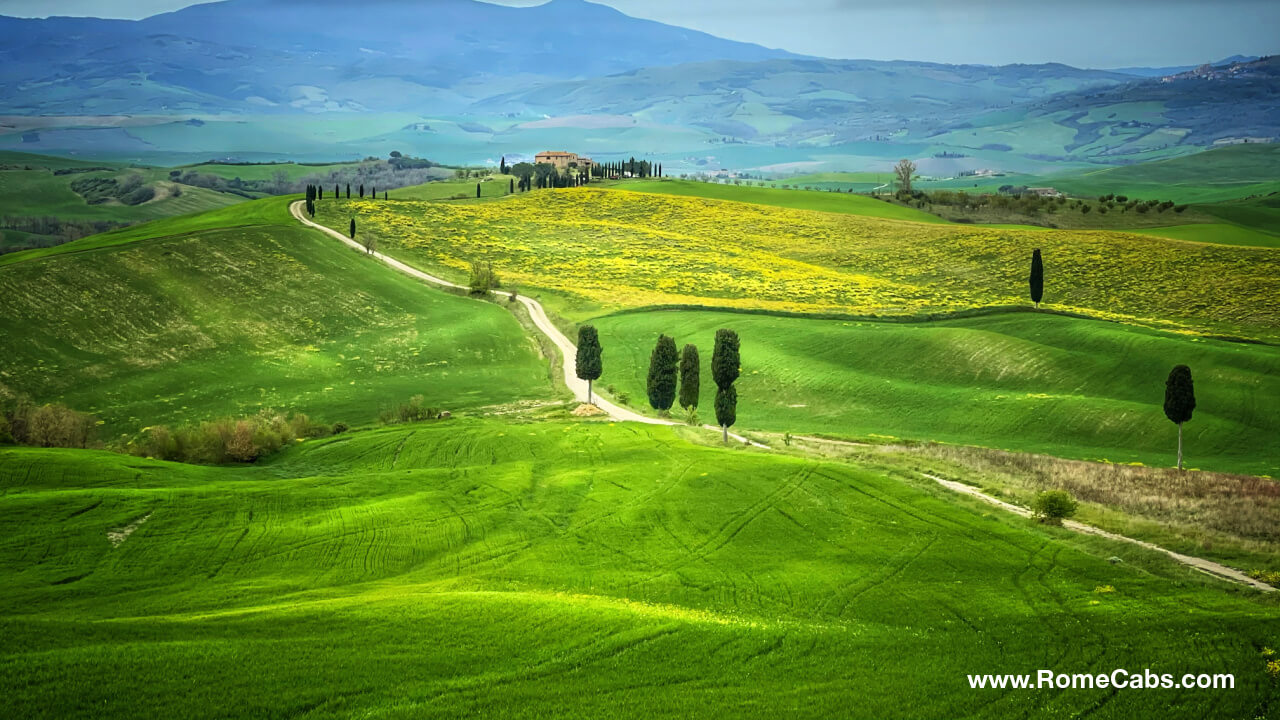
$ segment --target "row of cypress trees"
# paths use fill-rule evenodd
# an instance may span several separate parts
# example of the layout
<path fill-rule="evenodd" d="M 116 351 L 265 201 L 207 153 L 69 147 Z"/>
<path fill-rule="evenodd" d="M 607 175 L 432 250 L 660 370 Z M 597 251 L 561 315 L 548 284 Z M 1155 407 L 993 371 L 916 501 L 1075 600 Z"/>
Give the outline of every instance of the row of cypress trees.
<path fill-rule="evenodd" d="M 647 381 L 647 393 L 650 405 L 664 415 L 668 413 L 678 397 L 680 405 L 691 419 L 695 417 L 700 398 L 700 356 L 696 346 L 688 343 L 679 354 L 673 337 L 661 334 L 651 355 Z M 740 373 L 740 342 L 735 330 L 721 329 L 716 332 L 711 368 L 717 388 L 714 407 L 717 423 L 724 433 L 724 442 L 728 443 L 728 428 L 736 423 L 737 393 L 735 383 Z M 576 376 L 588 382 L 588 404 L 592 403 L 592 383 L 602 375 L 602 351 L 596 327 L 584 324 L 579 330 L 576 361 Z"/>

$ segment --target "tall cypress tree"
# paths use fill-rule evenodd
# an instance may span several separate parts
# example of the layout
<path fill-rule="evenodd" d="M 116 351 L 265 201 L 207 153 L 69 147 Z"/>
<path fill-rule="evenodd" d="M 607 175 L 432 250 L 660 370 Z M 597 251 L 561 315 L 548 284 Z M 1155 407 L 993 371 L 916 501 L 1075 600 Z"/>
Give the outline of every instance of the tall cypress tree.
<path fill-rule="evenodd" d="M 717 331 L 712 361 L 712 377 L 718 388 L 715 403 L 717 421 L 724 433 L 724 443 L 728 442 L 727 429 L 736 422 L 737 393 L 734 384 L 740 373 L 740 343 L 736 332 L 728 329 L 721 329 Z"/>
<path fill-rule="evenodd" d="M 509 182 L 509 189 L 508 194 L 515 194 L 515 179 L 511 178 Z"/>
<path fill-rule="evenodd" d="M 1196 404 L 1193 381 L 1190 369 L 1185 365 L 1178 365 L 1173 368 L 1167 380 L 1165 399 L 1163 408 L 1167 418 L 1178 426 L 1177 469 L 1183 470 L 1183 436 L 1182 429 L 1183 423 L 1191 420 Z"/>
<path fill-rule="evenodd" d="M 602 349 L 599 342 L 596 329 L 590 325 L 582 325 L 579 330 L 576 359 L 576 371 L 577 377 L 588 381 L 588 404 L 592 404 L 592 383 L 602 375 Z"/>
<path fill-rule="evenodd" d="M 376 187 L 372 187 L 370 195 L 371 199 L 377 200 L 376 199 Z"/>
<path fill-rule="evenodd" d="M 664 414 L 670 409 L 675 399 L 677 388 L 677 375 L 679 360 L 674 339 L 661 334 L 651 355 L 647 384 L 649 402 L 654 409 Z"/>
<path fill-rule="evenodd" d="M 353 216 L 350 221 L 349 230 L 349 234 L 351 239 L 355 239 L 356 233 L 356 222 Z"/>
<path fill-rule="evenodd" d="M 694 344 L 687 344 L 682 351 L 680 362 L 680 378 L 679 405 L 686 410 L 696 409 L 699 403 L 700 385 L 700 360 L 697 348 Z"/>
<path fill-rule="evenodd" d="M 317 185 L 316 187 L 317 199 L 323 199 L 323 186 Z"/>
<path fill-rule="evenodd" d="M 339 199 L 340 198 L 339 185 L 335 183 L 335 187 L 333 195 L 335 199 Z"/>
<path fill-rule="evenodd" d="M 476 196 L 478 199 L 481 198 L 481 184 L 477 182 L 476 191 Z"/>
<path fill-rule="evenodd" d="M 507 166 L 505 162 L 505 156 L 502 156 L 500 163 L 500 174 L 507 174 Z"/>
<path fill-rule="evenodd" d="M 365 194 L 365 190 L 363 184 L 359 184 L 359 198 L 363 199 Z"/>
<path fill-rule="evenodd" d="M 350 199 L 351 197 L 351 187 L 349 183 L 346 186 L 346 199 Z"/>
<path fill-rule="evenodd" d="M 1038 309 L 1043 296 L 1043 266 L 1041 254 L 1041 250 L 1038 248 L 1033 251 L 1029 280 L 1030 296 Z"/>

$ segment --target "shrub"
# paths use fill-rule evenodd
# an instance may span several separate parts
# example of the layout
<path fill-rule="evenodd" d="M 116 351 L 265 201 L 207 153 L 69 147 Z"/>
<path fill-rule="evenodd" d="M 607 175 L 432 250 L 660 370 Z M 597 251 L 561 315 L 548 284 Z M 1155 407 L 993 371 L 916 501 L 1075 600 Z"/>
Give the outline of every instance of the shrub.
<path fill-rule="evenodd" d="M 441 413 L 439 409 L 426 406 L 423 395 L 416 395 L 407 403 L 403 403 L 391 409 L 383 410 L 380 414 L 380 421 L 384 424 L 396 424 L 438 419 Z"/>
<path fill-rule="evenodd" d="M 342 422 L 338 422 L 333 425 L 331 430 L 331 434 L 336 435 L 341 434 L 348 431 L 349 427 L 346 423 Z"/>
<path fill-rule="evenodd" d="M 469 281 L 470 292 L 474 294 L 486 294 L 500 287 L 500 281 L 491 263 L 482 263 L 475 260 L 472 265 Z"/>
<path fill-rule="evenodd" d="M 62 404 L 49 404 L 37 406 L 24 396 L 7 399 L 0 415 L 0 443 L 14 443 L 41 447 L 88 448 L 97 446 L 96 433 L 98 422 L 94 416 L 73 410 Z"/>
<path fill-rule="evenodd" d="M 265 409 L 254 415 L 238 419 L 225 418 L 179 427 L 176 431 L 164 426 L 149 427 L 140 438 L 129 444 L 127 450 L 133 454 L 164 460 L 203 464 L 219 464 L 231 462 L 252 462 L 278 451 L 300 437 L 322 437 L 330 432 L 330 426 L 312 423 L 305 414 L 286 415 L 270 409 Z"/>
<path fill-rule="evenodd" d="M 1064 518 L 1068 518 L 1075 514 L 1078 504 L 1069 492 L 1062 490 L 1049 490 L 1038 493 L 1032 504 L 1032 508 L 1037 518 L 1048 524 L 1060 524 Z"/>
<path fill-rule="evenodd" d="M 155 191 L 153 187 L 149 186 L 143 186 L 135 189 L 122 197 L 121 199 L 126 205 L 135 206 L 151 200 L 155 197 Z"/>

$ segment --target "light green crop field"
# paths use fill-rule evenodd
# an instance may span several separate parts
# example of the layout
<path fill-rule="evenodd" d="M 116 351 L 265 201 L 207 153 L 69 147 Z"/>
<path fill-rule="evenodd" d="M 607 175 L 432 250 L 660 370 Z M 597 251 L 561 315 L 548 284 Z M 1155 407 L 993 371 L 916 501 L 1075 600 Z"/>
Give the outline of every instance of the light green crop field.
<path fill-rule="evenodd" d="M 1136 233 L 1181 240 L 1248 246 L 1280 248 L 1280 234 L 1275 234 L 1229 223 L 1207 223 L 1132 230 Z"/>
<path fill-rule="evenodd" d="M 348 163 L 314 164 L 286 163 L 261 163 L 249 164 L 205 163 L 181 166 L 173 169 L 216 175 L 229 179 L 237 177 L 247 181 L 254 180 L 270 180 L 282 173 L 290 180 L 296 180 L 309 176 L 322 174 L 360 164 L 353 162 Z"/>
<path fill-rule="evenodd" d="M 7 641 L 0 657 L 0 687 L 8 713 L 23 717 L 345 718 L 490 717 L 931 717 L 1052 715 L 1132 719 L 1158 705 L 1164 717 L 1261 717 L 1278 699 L 1261 651 L 1280 639 L 1275 603 L 1130 547 L 1067 533 L 991 511 L 895 471 L 688 444 L 671 428 L 593 423 L 512 424 L 462 420 L 349 434 L 299 445 L 260 467 L 204 468 L 84 451 L 0 450 L 0 630 Z M 972 690 L 966 673 L 1035 673 L 1041 667 L 1064 673 L 1232 673 L 1233 690 Z"/>
<path fill-rule="evenodd" d="M 546 365 L 516 319 L 504 308 L 431 289 L 286 218 L 284 198 L 244 204 L 241 227 L 216 227 L 226 211 L 139 226 L 120 233 L 119 244 L 96 237 L 62 246 L 40 256 L 0 266 L 0 337 L 13 338 L 0 358 L 0 385 L 44 402 L 60 401 L 101 418 L 105 440 L 157 424 L 181 424 L 223 415 L 251 414 L 262 408 L 307 413 L 325 422 L 369 423 L 384 409 L 421 393 L 430 405 L 454 410 L 544 397 L 552 393 Z"/>
<path fill-rule="evenodd" d="M 490 199 L 505 196 L 509 193 L 514 176 L 496 174 L 486 179 L 454 180 L 443 180 L 389 191 L 388 198 L 396 200 L 415 200 L 419 201 L 436 200 L 459 200 L 476 199 L 476 186 L 481 188 L 481 198 Z"/>
<path fill-rule="evenodd" d="M 888 203 L 865 196 L 825 192 L 737 186 L 698 182 L 662 179 L 626 181 L 609 185 L 627 191 L 698 197 L 803 210 L 809 210 L 930 223 L 947 223 L 943 219 L 929 213 Z"/>
<path fill-rule="evenodd" d="M 921 323 L 853 322 L 719 312 L 671 311 L 616 314 L 595 320 L 605 352 L 604 373 L 597 386 L 614 385 L 647 411 L 645 381 L 650 353 L 659 334 L 673 335 L 678 345 L 696 344 L 702 357 L 701 418 L 712 423 L 715 387 L 709 374 L 715 331 L 723 327 L 735 329 L 741 338 L 742 375 L 739 381 L 738 427 L 870 439 L 890 437 L 977 445 L 1067 457 L 1173 466 L 1177 429 L 1163 415 L 1164 382 L 1175 363 L 1191 366 L 1198 400 L 1193 420 L 1185 425 L 1187 457 L 1191 467 L 1280 477 L 1276 440 L 1280 431 L 1280 348 L 1187 337 L 1107 322 L 1035 313 L 1018 313 Z"/>

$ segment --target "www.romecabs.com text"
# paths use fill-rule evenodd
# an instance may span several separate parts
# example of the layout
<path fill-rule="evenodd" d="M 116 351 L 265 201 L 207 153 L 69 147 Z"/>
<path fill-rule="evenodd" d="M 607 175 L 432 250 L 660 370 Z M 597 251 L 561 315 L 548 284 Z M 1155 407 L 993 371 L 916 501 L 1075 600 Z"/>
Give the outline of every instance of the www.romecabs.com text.
<path fill-rule="evenodd" d="M 1033 674 L 995 674 L 967 675 L 971 689 L 1204 689 L 1234 689 L 1234 676 L 1230 674 L 1184 674 L 1179 677 L 1169 673 L 1158 674 L 1146 669 L 1140 672 L 1118 669 L 1108 673 L 1058 673 L 1051 670 L 1040 670 Z"/>

